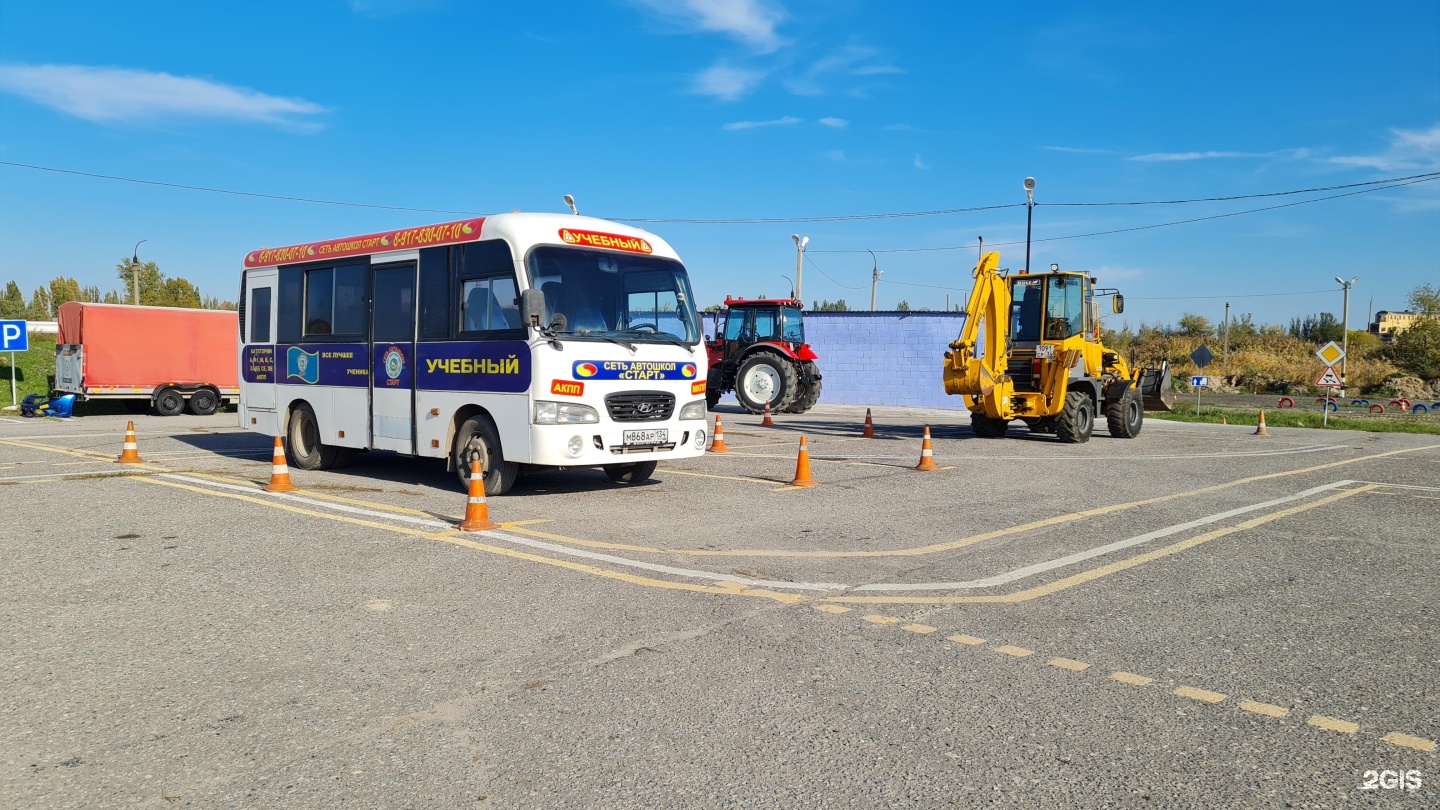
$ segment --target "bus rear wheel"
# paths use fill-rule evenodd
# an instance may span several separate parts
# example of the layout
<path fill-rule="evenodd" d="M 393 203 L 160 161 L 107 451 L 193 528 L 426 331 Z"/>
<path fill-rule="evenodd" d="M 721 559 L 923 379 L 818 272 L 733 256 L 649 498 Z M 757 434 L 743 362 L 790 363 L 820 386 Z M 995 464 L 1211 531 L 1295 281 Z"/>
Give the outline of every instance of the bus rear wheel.
<path fill-rule="evenodd" d="M 354 452 L 346 448 L 340 448 L 326 445 L 321 442 L 318 422 L 312 409 L 308 404 L 301 403 L 292 410 L 286 430 L 286 448 L 288 464 L 302 470 L 325 470 L 342 466 L 349 461 Z"/>
<path fill-rule="evenodd" d="M 452 463 L 462 487 L 468 491 L 472 460 L 480 460 L 482 464 L 486 496 L 498 496 L 510 491 L 518 476 L 519 464 L 504 461 L 502 448 L 497 428 L 488 416 L 478 415 L 465 420 L 457 433 L 452 454 Z"/>

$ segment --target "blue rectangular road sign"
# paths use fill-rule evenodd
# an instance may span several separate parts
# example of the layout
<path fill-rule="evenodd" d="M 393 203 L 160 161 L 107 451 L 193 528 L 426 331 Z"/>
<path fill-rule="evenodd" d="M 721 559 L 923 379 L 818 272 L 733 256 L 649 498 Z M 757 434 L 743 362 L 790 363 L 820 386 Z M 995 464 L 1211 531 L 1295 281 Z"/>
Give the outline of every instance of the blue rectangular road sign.
<path fill-rule="evenodd" d="M 28 323 L 24 320 L 0 320 L 0 351 L 28 351 Z"/>
<path fill-rule="evenodd" d="M 1210 386 L 1210 378 L 1207 376 L 1192 376 L 1190 379 L 1190 383 L 1192 387 L 1202 388 Z"/>

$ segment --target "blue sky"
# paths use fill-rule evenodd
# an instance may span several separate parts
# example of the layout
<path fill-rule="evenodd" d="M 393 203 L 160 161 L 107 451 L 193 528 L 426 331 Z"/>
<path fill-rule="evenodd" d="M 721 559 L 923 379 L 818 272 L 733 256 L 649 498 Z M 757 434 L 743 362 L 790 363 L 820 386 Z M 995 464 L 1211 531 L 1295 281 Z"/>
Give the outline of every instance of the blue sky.
<path fill-rule="evenodd" d="M 1024 203 L 1023 177 L 1037 177 L 1034 265 L 1085 269 L 1127 293 L 1127 322 L 1172 322 L 1186 311 L 1220 320 L 1226 303 L 1267 323 L 1341 306 L 1336 276 L 1361 276 L 1351 296 L 1352 326 L 1368 309 L 1401 309 L 1411 287 L 1440 281 L 1440 181 L 1186 225 L 1085 238 L 1053 239 L 1241 211 L 1323 195 L 1186 205 L 1080 208 L 1055 203 L 1186 199 L 1286 191 L 1440 172 L 1440 5 L 1430 2 L 1270 4 L 1007 4 L 769 0 L 598 0 L 586 3 L 468 3 L 457 0 L 337 0 L 308 3 L 21 3 L 0 0 L 0 161 L 255 193 L 456 212 L 563 211 L 562 194 L 575 194 L 582 213 L 611 218 L 720 219 L 850 216 Z M 230 299 L 247 250 L 454 219 L 459 215 L 321 205 L 187 191 L 0 166 L 0 281 L 16 278 L 27 292 L 58 274 L 113 287 L 113 265 L 142 238 L 141 257 Z M 939 308 L 968 294 L 978 235 L 991 245 L 1025 239 L 1025 209 L 1017 207 L 970 213 L 810 223 L 646 224 L 684 256 L 703 304 L 731 295 L 786 294 L 796 266 L 792 232 L 811 237 L 802 296 L 868 306 L 872 248 L 884 273 L 877 302 Z M 1024 265 L 1024 244 L 999 247 L 1003 268 Z"/>

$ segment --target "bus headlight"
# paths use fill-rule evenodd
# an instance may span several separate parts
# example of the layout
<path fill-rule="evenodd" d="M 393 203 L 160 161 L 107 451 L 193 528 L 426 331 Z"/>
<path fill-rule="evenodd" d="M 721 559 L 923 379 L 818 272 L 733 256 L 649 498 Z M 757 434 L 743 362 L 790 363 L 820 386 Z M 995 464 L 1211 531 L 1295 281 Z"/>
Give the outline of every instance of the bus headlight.
<path fill-rule="evenodd" d="M 571 457 L 578 458 L 582 453 L 584 449 L 584 440 L 582 436 L 576 435 L 570 438 L 566 448 L 568 453 Z"/>
<path fill-rule="evenodd" d="M 694 440 L 694 446 L 698 449 L 704 449 L 707 437 L 705 430 L 701 429 L 696 432 Z"/>
<path fill-rule="evenodd" d="M 705 400 L 701 399 L 688 403 L 681 408 L 679 414 L 679 420 L 703 420 L 707 418 L 706 404 Z"/>
<path fill-rule="evenodd" d="M 548 401 L 536 401 L 535 406 L 534 424 L 558 424 L 599 423 L 598 414 L 595 409 L 588 406 L 574 403 L 567 403 Z"/>

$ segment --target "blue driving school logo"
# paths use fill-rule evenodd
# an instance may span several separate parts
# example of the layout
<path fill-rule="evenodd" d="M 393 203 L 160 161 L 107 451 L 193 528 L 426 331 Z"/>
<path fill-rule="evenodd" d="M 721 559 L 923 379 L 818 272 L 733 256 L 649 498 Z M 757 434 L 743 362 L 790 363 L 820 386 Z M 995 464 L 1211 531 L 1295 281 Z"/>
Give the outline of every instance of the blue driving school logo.
<path fill-rule="evenodd" d="M 297 346 L 290 346 L 287 352 L 287 379 L 298 378 L 304 383 L 313 385 L 319 381 L 319 352 L 307 352 Z"/>

